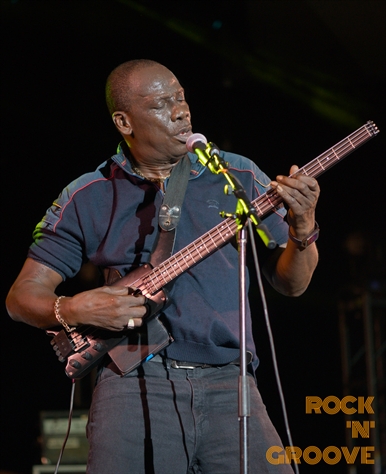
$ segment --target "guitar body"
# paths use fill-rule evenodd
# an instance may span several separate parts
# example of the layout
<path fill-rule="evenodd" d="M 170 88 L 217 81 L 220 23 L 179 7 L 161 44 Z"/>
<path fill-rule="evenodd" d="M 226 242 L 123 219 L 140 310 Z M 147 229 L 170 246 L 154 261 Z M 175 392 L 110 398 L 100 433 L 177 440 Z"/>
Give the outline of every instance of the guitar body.
<path fill-rule="evenodd" d="M 107 352 L 123 374 L 128 373 L 143 362 L 149 359 L 173 341 L 172 337 L 164 327 L 158 316 L 167 303 L 165 288 L 167 284 L 229 242 L 238 231 L 238 225 L 233 217 L 229 217 L 154 268 L 147 264 L 113 283 L 113 284 L 128 287 L 131 294 L 143 294 L 147 299 L 149 314 L 145 319 L 141 328 L 119 332 L 112 332 L 89 326 L 81 326 L 69 334 L 63 330 L 59 332 L 46 331 L 55 336 L 51 342 L 60 360 L 66 362 L 66 374 L 72 378 L 80 378 L 87 374 Z M 372 121 L 368 122 L 332 147 L 298 170 L 292 176 L 299 174 L 315 177 L 320 175 L 379 133 L 378 129 Z M 282 202 L 281 197 L 271 188 L 252 202 L 260 218 L 267 215 Z"/>
<path fill-rule="evenodd" d="M 142 327 L 117 332 L 105 330 L 88 325 L 80 326 L 69 334 L 65 330 L 57 331 L 50 330 L 46 332 L 54 336 L 51 343 L 60 361 L 66 363 L 65 373 L 69 378 L 76 379 L 84 377 L 100 362 L 102 357 L 108 353 L 111 358 L 123 375 L 138 367 L 142 362 L 150 359 L 174 340 L 159 319 L 159 314 L 168 302 L 166 291 L 161 289 L 153 295 L 146 294 L 147 299 L 148 313 Z M 146 264 L 114 283 L 115 286 L 125 286 L 131 289 L 132 294 L 136 292 L 141 285 L 143 278 L 148 275 L 151 270 L 150 265 Z"/>

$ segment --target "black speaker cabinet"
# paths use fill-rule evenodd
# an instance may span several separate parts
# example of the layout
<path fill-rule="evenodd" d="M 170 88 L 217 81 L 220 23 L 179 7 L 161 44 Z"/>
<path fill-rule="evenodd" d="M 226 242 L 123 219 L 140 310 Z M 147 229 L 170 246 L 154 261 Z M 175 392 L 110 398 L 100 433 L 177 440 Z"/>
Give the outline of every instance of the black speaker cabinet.
<path fill-rule="evenodd" d="M 68 412 L 56 411 L 45 411 L 40 413 L 41 431 L 41 460 L 43 465 L 56 465 L 66 434 L 68 426 Z M 88 444 L 86 436 L 87 411 L 78 410 L 74 410 L 72 418 L 70 434 L 62 458 L 61 464 L 66 465 L 79 464 L 87 464 Z M 47 473 L 52 471 L 43 471 Z M 70 472 L 78 472 L 76 471 L 67 471 Z"/>

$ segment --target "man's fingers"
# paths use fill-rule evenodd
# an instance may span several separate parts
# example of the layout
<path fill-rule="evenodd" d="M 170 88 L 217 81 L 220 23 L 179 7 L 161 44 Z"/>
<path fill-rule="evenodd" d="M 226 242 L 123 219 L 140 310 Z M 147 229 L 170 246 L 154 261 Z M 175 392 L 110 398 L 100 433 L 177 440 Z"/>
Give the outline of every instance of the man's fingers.
<path fill-rule="evenodd" d="M 131 306 L 137 306 L 144 305 L 146 301 L 146 299 L 142 294 L 134 295 L 130 294 L 129 290 L 127 287 L 123 286 L 105 286 L 101 288 L 107 293 L 111 295 L 122 296 L 127 296 L 130 298 L 126 301 L 131 303 Z"/>

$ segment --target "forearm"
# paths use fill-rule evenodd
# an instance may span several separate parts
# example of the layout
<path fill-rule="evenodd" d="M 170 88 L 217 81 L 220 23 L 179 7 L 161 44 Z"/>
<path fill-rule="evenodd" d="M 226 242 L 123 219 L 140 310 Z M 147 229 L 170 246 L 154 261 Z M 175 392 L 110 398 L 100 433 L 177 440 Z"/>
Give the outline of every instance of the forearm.
<path fill-rule="evenodd" d="M 307 289 L 318 261 L 318 253 L 315 241 L 318 236 L 319 229 L 315 221 L 315 208 L 320 192 L 318 184 L 314 179 L 302 174 L 296 174 L 299 168 L 295 164 L 291 168 L 289 177 L 277 176 L 277 181 L 272 181 L 271 185 L 282 198 L 289 208 L 287 218 L 290 227 L 286 247 L 279 248 L 271 258 L 264 272 L 273 287 L 279 292 L 288 296 L 299 296 Z"/>
<path fill-rule="evenodd" d="M 23 322 L 36 327 L 42 328 L 46 328 L 54 326 L 58 324 L 54 311 L 54 303 L 57 297 L 53 289 L 28 279 L 16 280 L 9 293 L 6 300 L 6 305 L 9 315 L 16 321 Z"/>
<path fill-rule="evenodd" d="M 264 273 L 271 285 L 279 292 L 287 296 L 299 296 L 307 289 L 318 262 L 318 251 L 315 243 L 304 249 L 299 247 L 290 240 L 286 247 L 277 249 L 275 254 L 266 265 L 264 269 Z"/>

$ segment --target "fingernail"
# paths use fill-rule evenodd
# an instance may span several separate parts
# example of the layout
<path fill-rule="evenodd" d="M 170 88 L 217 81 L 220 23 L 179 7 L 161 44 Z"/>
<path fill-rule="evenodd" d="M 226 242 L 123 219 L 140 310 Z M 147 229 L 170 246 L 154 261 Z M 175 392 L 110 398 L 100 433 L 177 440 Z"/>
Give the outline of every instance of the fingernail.
<path fill-rule="evenodd" d="M 279 192 L 283 191 L 283 188 L 279 185 L 278 184 L 277 189 Z"/>

